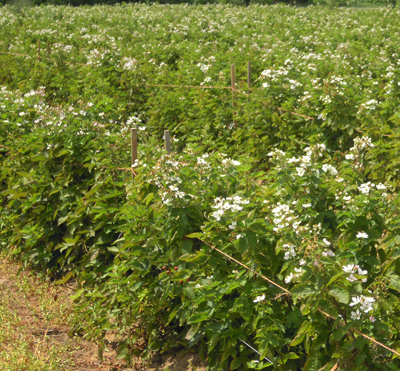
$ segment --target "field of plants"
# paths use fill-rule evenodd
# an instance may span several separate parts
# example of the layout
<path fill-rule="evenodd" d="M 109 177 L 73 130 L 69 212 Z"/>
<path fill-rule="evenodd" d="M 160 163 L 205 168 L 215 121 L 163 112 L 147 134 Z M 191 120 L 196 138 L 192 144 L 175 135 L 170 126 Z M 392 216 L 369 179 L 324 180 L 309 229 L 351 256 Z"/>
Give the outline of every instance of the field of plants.
<path fill-rule="evenodd" d="M 134 355 L 146 356 L 175 349 L 192 349 L 208 362 L 209 370 L 398 370 L 400 366 L 400 217 L 399 213 L 400 131 L 400 11 L 391 7 L 364 9 L 297 8 L 283 5 L 241 7 L 225 5 L 122 5 L 72 8 L 68 6 L 0 7 L 0 248 L 62 283 L 72 279 L 79 284 L 73 300 L 86 321 L 77 324 L 74 332 L 98 342 L 100 355 L 107 345 L 105 334 L 114 333 L 120 358 L 130 359 Z M 138 132 L 138 160 L 131 166 L 131 128 Z M 163 148 L 164 129 L 172 133 L 172 153 Z"/>

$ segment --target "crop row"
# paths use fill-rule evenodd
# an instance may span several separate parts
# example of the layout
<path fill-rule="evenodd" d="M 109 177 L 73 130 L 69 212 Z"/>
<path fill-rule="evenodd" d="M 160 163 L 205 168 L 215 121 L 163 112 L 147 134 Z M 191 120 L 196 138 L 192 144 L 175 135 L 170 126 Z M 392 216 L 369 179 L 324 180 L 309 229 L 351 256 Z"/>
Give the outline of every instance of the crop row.
<path fill-rule="evenodd" d="M 74 278 L 79 284 L 74 296 L 77 308 L 85 314 L 85 322 L 76 324 L 75 332 L 97 341 L 101 352 L 106 345 L 105 334 L 114 333 L 120 357 L 128 359 L 134 354 L 148 355 L 181 347 L 195 350 L 208 362 L 210 370 L 246 369 L 309 370 L 398 370 L 400 273 L 398 195 L 399 58 L 396 10 L 385 8 L 370 10 L 331 10 L 315 7 L 300 9 L 283 6 L 238 8 L 231 6 L 146 6 L 138 4 L 74 9 L 69 7 L 0 8 L 0 82 L 0 121 L 0 245 L 31 266 L 46 272 L 61 283 Z M 233 105 L 229 66 L 236 64 L 237 91 L 247 91 L 247 60 L 253 63 L 251 95 L 235 94 Z M 130 164 L 130 130 L 134 127 L 138 134 L 138 161 L 134 162 L 135 180 L 126 169 Z M 166 153 L 160 146 L 165 128 L 172 132 L 172 153 Z M 154 85 L 219 86 L 227 89 L 180 88 Z M 42 48 L 38 59 L 38 40 Z"/>

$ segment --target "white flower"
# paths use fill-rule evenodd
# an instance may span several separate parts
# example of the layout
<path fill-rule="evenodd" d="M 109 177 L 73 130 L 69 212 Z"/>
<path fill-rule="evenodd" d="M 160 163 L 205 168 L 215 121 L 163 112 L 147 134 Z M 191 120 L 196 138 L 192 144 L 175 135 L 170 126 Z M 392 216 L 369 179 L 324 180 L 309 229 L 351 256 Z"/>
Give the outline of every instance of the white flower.
<path fill-rule="evenodd" d="M 332 244 L 325 238 L 323 238 L 323 241 L 326 246 L 330 246 Z"/>
<path fill-rule="evenodd" d="M 263 301 L 265 299 L 265 295 L 260 295 L 262 296 L 257 296 L 253 302 L 255 303 Z"/>
<path fill-rule="evenodd" d="M 286 252 L 285 253 L 284 259 L 287 260 L 291 259 L 296 256 L 296 253 L 293 248 L 292 249 Z"/>
<path fill-rule="evenodd" d="M 358 185 L 358 189 L 361 193 L 365 194 L 369 194 L 369 193 L 371 189 L 371 188 L 375 186 L 373 183 L 369 182 L 365 183 L 364 183 L 359 186 Z"/>
<path fill-rule="evenodd" d="M 367 233 L 363 232 L 358 232 L 356 236 L 357 238 L 362 239 L 367 239 L 369 237 Z"/>
<path fill-rule="evenodd" d="M 352 274 L 351 273 L 349 277 L 347 277 L 347 279 L 350 283 L 351 282 L 357 281 L 357 278 Z"/>
<path fill-rule="evenodd" d="M 342 266 L 342 270 L 347 273 L 352 273 L 354 269 L 355 265 L 354 267 L 354 264 L 348 264 L 350 265 Z"/>
<path fill-rule="evenodd" d="M 361 310 L 365 313 L 367 313 L 373 310 L 372 304 L 376 301 L 375 300 L 373 297 L 369 297 L 361 296 L 360 305 L 361 303 Z"/>
<path fill-rule="evenodd" d="M 380 183 L 377 185 L 376 184 L 376 188 L 379 190 L 385 190 L 387 188 L 384 184 Z"/>
<path fill-rule="evenodd" d="M 227 158 L 223 160 L 222 159 L 222 164 L 226 166 L 232 165 L 237 166 L 241 165 L 241 162 L 228 158 Z"/>
<path fill-rule="evenodd" d="M 372 139 L 367 136 L 360 137 L 358 137 L 354 139 L 354 145 L 351 149 L 350 147 L 350 151 L 358 151 L 365 148 L 369 147 L 373 148 L 374 146 L 374 145 L 371 140 Z"/>
<path fill-rule="evenodd" d="M 353 160 L 354 158 L 354 154 L 352 153 L 348 154 L 346 154 L 345 157 L 345 159 L 349 160 Z"/>
<path fill-rule="evenodd" d="M 360 296 L 356 296 L 352 297 L 352 300 L 349 306 L 355 306 L 360 305 L 360 310 L 365 313 L 367 313 L 373 310 L 373 306 L 372 306 L 375 301 L 376 300 L 372 297 L 368 297 L 361 295 Z M 356 314 L 357 312 L 358 318 L 356 319 L 359 319 L 361 315 L 361 312 L 357 309 Z"/>
<path fill-rule="evenodd" d="M 299 176 L 303 176 L 305 173 L 305 169 L 302 167 L 296 167 L 297 175 Z"/>
<path fill-rule="evenodd" d="M 218 210 L 214 212 L 211 215 L 218 221 L 220 221 L 222 216 L 224 215 L 224 211 L 222 210 Z"/>
<path fill-rule="evenodd" d="M 308 204 L 303 204 L 302 207 L 304 208 L 308 208 L 312 207 L 312 204 L 310 203 L 306 203 Z"/>
<path fill-rule="evenodd" d="M 285 283 L 290 283 L 294 277 L 293 273 L 291 273 L 286 277 L 285 278 Z"/>
<path fill-rule="evenodd" d="M 358 274 L 361 275 L 367 275 L 368 273 L 368 271 L 366 270 L 362 270 L 359 266 L 358 269 Z"/>
<path fill-rule="evenodd" d="M 359 320 L 361 316 L 361 312 L 357 309 L 356 311 L 352 311 L 351 314 L 351 319 L 354 320 Z"/>
<path fill-rule="evenodd" d="M 322 166 L 322 170 L 325 172 L 329 172 L 332 176 L 336 176 L 338 173 L 336 169 L 336 168 L 331 165 L 327 164 L 323 164 Z"/>
<path fill-rule="evenodd" d="M 231 223 L 228 227 L 228 228 L 232 230 L 235 229 L 235 228 L 237 224 L 237 222 L 235 221 Z"/>
<path fill-rule="evenodd" d="M 244 238 L 243 237 L 243 235 L 242 234 L 238 234 L 236 237 L 236 239 Z"/>
<path fill-rule="evenodd" d="M 322 254 L 324 257 L 331 256 L 333 256 L 331 257 L 335 256 L 335 253 L 330 250 L 326 250 L 322 252 Z"/>
<path fill-rule="evenodd" d="M 355 296 L 353 297 L 352 298 L 352 302 L 348 305 L 353 306 L 358 305 L 361 301 L 361 296 Z"/>
<path fill-rule="evenodd" d="M 295 157 L 293 157 L 288 160 L 287 161 L 289 164 L 298 162 L 301 160 Z"/>

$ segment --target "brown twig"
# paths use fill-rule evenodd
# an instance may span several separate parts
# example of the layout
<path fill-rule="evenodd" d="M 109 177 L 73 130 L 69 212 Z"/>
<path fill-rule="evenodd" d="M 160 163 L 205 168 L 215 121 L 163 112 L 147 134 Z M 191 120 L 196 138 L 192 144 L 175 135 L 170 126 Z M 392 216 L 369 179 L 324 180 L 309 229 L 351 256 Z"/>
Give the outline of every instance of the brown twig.
<path fill-rule="evenodd" d="M 226 257 L 232 261 L 233 261 L 238 264 L 265 280 L 271 284 L 277 287 L 288 294 L 290 294 L 289 290 L 286 289 L 281 286 L 270 279 L 259 273 L 254 270 L 231 256 L 215 247 L 205 241 L 201 239 L 200 238 L 201 241 L 214 250 L 218 252 Z"/>
<path fill-rule="evenodd" d="M 214 246 L 201 239 L 198 239 L 214 250 L 218 252 L 227 258 L 231 260 L 245 268 L 266 281 L 282 290 L 287 294 L 291 295 L 289 291 L 281 286 L 270 279 L 255 271 L 243 263 L 232 257 L 228 254 L 220 250 Z M 363 337 L 367 339 L 377 345 L 389 351 L 398 356 L 400 356 L 400 353 L 393 349 L 387 346 L 373 338 L 363 333 L 356 329 L 353 329 L 354 332 Z M 336 318 L 329 314 L 318 308 L 316 309 L 327 317 L 336 320 Z"/>
<path fill-rule="evenodd" d="M 221 86 L 204 86 L 186 85 L 177 85 L 159 84 L 146 84 L 146 86 L 155 87 L 163 87 L 182 88 L 188 88 L 207 89 L 232 89 L 231 87 Z"/>

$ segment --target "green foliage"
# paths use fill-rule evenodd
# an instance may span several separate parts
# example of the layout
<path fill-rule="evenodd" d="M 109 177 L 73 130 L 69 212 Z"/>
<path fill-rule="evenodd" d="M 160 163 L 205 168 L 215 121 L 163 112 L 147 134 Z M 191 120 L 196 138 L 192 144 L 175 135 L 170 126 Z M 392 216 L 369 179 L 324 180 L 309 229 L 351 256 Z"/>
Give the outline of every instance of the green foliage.
<path fill-rule="evenodd" d="M 130 359 L 137 352 L 143 356 L 180 347 L 193 348 L 207 360 L 210 370 L 241 369 L 314 370 L 338 368 L 345 370 L 390 370 L 400 367 L 397 357 L 369 342 L 361 332 L 397 350 L 399 346 L 399 251 L 398 178 L 399 164 L 397 152 L 399 86 L 393 71 L 397 71 L 397 18 L 384 8 L 363 17 L 355 11 L 332 12 L 327 26 L 318 28 L 324 40 L 312 36 L 316 25 L 322 22 L 321 8 L 296 10 L 289 7 L 176 7 L 117 5 L 111 13 L 107 7 L 81 8 L 1 9 L 6 26 L 0 30 L 7 52 L 33 55 L 16 68 L 17 54 L 1 54 L 0 78 L 5 86 L 0 92 L 1 115 L 0 136 L 0 244 L 26 263 L 47 272 L 62 283 L 74 277 L 80 283 L 74 299 L 85 320 L 76 324 L 76 332 L 98 341 L 100 356 L 106 344 L 105 333 L 115 333 L 120 358 Z M 237 60 L 238 92 L 245 91 L 245 59 L 252 56 L 254 87 L 250 97 L 236 92 L 234 124 L 231 91 L 157 86 L 169 84 L 228 87 L 230 64 Z M 131 127 L 139 130 L 139 161 L 134 165 L 135 179 L 130 175 L 129 134 Z M 167 154 L 159 148 L 165 128 L 172 131 L 174 154 Z M 362 31 L 372 19 L 377 23 L 373 38 Z M 43 48 L 40 62 L 36 53 L 39 39 Z M 260 278 L 256 273 L 273 280 L 275 285 Z M 232 14 L 240 15 L 232 27 Z"/>

